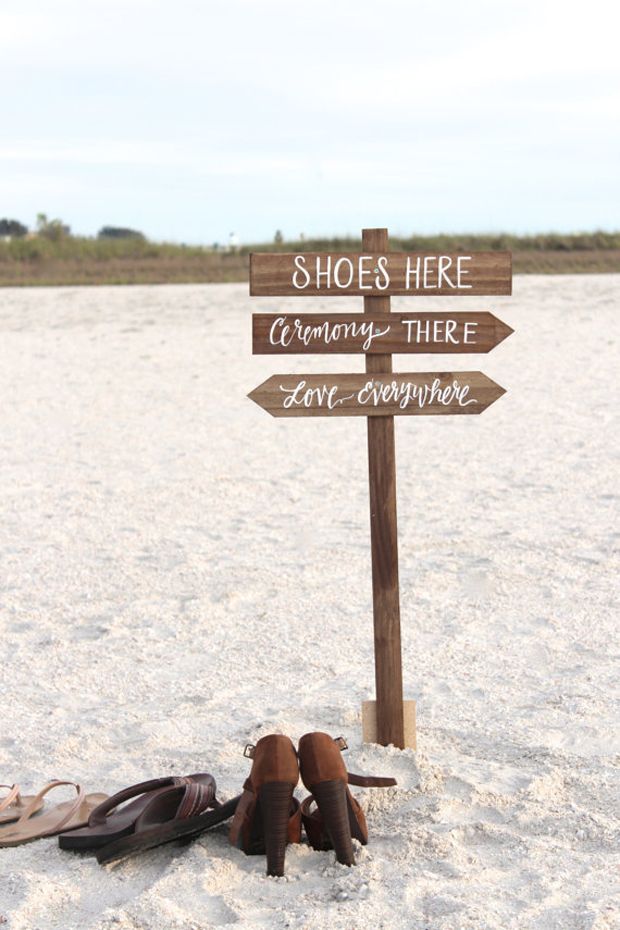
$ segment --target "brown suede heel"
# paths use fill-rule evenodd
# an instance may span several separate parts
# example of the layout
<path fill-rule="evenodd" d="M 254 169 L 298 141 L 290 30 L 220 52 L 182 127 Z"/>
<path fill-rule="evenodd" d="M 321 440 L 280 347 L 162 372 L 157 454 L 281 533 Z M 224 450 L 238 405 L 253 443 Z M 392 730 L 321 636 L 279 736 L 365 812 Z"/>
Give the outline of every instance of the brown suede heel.
<path fill-rule="evenodd" d="M 267 874 L 271 876 L 283 876 L 286 844 L 301 842 L 301 815 L 299 803 L 292 795 L 299 778 L 298 758 L 289 737 L 274 734 L 264 737 L 254 746 L 246 747 L 246 755 L 253 760 L 252 768 L 233 819 L 229 835 L 230 842 L 249 855 L 265 853 L 267 858 Z"/>
<path fill-rule="evenodd" d="M 364 845 L 368 843 L 368 829 L 364 814 L 359 804 L 348 789 L 348 783 L 368 787 L 384 787 L 397 785 L 395 779 L 369 776 L 358 776 L 348 772 L 340 754 L 346 743 L 340 737 L 337 741 L 326 733 L 317 732 L 304 735 L 300 740 L 298 751 L 301 776 L 304 784 L 312 794 L 302 802 L 301 814 L 308 839 L 313 848 L 321 850 L 334 848 L 338 862 L 350 866 L 354 864 L 352 837 Z M 316 802 L 316 810 L 311 808 Z"/>

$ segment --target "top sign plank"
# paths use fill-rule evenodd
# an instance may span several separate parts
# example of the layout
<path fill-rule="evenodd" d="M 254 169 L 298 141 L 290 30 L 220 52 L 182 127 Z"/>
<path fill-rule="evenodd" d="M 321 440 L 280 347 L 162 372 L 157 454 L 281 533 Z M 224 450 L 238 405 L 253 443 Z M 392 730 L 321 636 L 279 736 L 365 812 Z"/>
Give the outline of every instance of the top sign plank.
<path fill-rule="evenodd" d="M 475 296 L 510 295 L 512 288 L 511 252 L 494 251 L 450 254 L 423 252 L 408 253 L 390 252 L 384 254 L 344 253 L 251 253 L 250 258 L 250 294 L 254 296 L 441 296 Z"/>

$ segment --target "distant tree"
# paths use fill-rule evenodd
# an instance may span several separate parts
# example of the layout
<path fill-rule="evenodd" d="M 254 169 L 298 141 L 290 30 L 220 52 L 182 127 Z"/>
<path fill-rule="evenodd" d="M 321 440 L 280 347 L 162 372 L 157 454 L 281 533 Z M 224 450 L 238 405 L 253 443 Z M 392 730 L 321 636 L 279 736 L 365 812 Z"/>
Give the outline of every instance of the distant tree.
<path fill-rule="evenodd" d="M 275 244 L 280 245 L 283 243 L 284 239 L 282 232 L 278 229 L 275 234 L 274 239 Z"/>
<path fill-rule="evenodd" d="M 99 230 L 97 237 L 99 239 L 133 239 L 144 240 L 145 236 L 142 232 L 128 228 L 123 227 L 105 226 Z"/>
<path fill-rule="evenodd" d="M 71 231 L 69 226 L 65 224 L 59 219 L 49 220 L 46 214 L 40 212 L 37 216 L 37 230 L 39 235 L 54 241 L 58 241 L 71 235 Z"/>
<path fill-rule="evenodd" d="M 0 221 L 0 236 L 7 237 L 15 237 L 17 238 L 25 236 L 28 232 L 27 227 L 18 221 L 12 219 L 2 218 Z"/>

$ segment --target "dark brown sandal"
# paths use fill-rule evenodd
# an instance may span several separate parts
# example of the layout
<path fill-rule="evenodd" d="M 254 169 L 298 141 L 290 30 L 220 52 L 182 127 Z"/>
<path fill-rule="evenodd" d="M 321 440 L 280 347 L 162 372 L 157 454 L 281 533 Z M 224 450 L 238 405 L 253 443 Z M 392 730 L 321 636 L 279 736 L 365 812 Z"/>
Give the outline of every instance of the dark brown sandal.
<path fill-rule="evenodd" d="M 282 876 L 284 872 L 285 851 L 287 843 L 299 843 L 301 839 L 301 815 L 299 802 L 292 796 L 299 778 L 299 771 L 296 752 L 289 737 L 274 734 L 261 738 L 255 746 L 247 745 L 244 754 L 253 761 L 251 772 L 244 785 L 244 790 L 234 815 L 229 834 L 230 843 L 249 855 L 265 854 L 267 859 L 267 876 Z"/>
<path fill-rule="evenodd" d="M 91 813 L 88 820 L 88 825 L 80 829 L 63 832 L 59 837 L 59 846 L 66 850 L 85 851 L 94 850 L 134 832 L 137 819 L 147 808 L 161 791 L 165 792 L 193 781 L 201 784 L 211 797 L 215 794 L 215 782 L 210 774 L 195 774 L 184 777 L 170 776 L 149 780 L 124 789 L 97 806 Z"/>
<path fill-rule="evenodd" d="M 215 800 L 209 809 L 199 813 L 188 814 L 179 810 L 172 818 L 163 822 L 157 822 L 157 816 L 152 809 L 149 816 L 139 818 L 135 831 L 132 835 L 124 837 L 97 850 L 96 855 L 98 863 L 103 864 L 141 852 L 176 840 L 185 845 L 198 837 L 207 830 L 229 819 L 235 812 L 240 796 L 237 796 L 226 802 L 220 803 Z M 162 809 L 161 816 L 167 816 Z"/>
<path fill-rule="evenodd" d="M 301 805 L 302 818 L 308 839 L 313 848 L 320 850 L 334 849 L 339 863 L 349 866 L 355 864 L 352 837 L 365 846 L 368 841 L 368 828 L 364 814 L 359 804 L 348 789 L 348 784 L 366 787 L 388 787 L 396 785 L 396 779 L 367 776 L 361 776 L 348 773 L 340 752 L 348 746 L 342 737 L 334 739 L 326 733 L 314 732 L 303 736 L 300 740 L 298 752 L 301 776 L 304 784 L 311 794 Z"/>
<path fill-rule="evenodd" d="M 233 815 L 238 797 L 223 805 L 215 798 L 216 785 L 213 777 L 205 772 L 183 777 L 171 776 L 147 781 L 122 790 L 99 805 L 91 813 L 87 827 L 62 834 L 59 838 L 61 848 L 95 853 L 99 862 L 106 862 L 174 839 L 191 838 L 211 826 Z"/>

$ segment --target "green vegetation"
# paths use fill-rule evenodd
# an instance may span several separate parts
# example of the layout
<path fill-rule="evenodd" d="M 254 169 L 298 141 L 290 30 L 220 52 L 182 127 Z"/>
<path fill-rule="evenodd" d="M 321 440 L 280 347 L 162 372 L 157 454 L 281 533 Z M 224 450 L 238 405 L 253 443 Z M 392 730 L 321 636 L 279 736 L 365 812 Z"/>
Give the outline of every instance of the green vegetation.
<path fill-rule="evenodd" d="M 445 234 L 430 236 L 390 237 L 390 248 L 395 251 L 424 251 L 461 252 L 473 250 L 508 250 L 514 252 L 544 252 L 551 251 L 564 252 L 610 250 L 620 250 L 620 232 L 609 233 L 600 231 L 591 233 L 561 234 L 553 233 L 528 236 L 519 236 L 507 234 Z M 252 251 L 360 251 L 362 238 L 344 237 L 307 239 L 302 242 L 283 242 L 277 238 L 274 243 L 250 247 Z"/>
<path fill-rule="evenodd" d="M 15 219 L 3 218 L 0 221 L 0 237 L 21 237 L 27 235 L 28 231 L 27 227 Z"/>
<path fill-rule="evenodd" d="M 0 286 L 166 283 L 207 283 L 247 281 L 249 251 L 361 251 L 361 240 L 357 238 L 319 238 L 293 242 L 277 236 L 277 241 L 240 247 L 228 250 L 216 246 L 208 247 L 149 242 L 139 234 L 96 238 L 74 237 L 60 220 L 49 220 L 43 214 L 39 218 L 37 236 L 20 236 L 0 242 Z M 620 272 L 620 233 L 593 232 L 568 235 L 554 233 L 522 237 L 505 234 L 489 235 L 456 235 L 391 237 L 391 249 L 407 251 L 440 251 L 445 252 L 506 249 L 513 252 L 514 273 L 575 273 Z"/>
<path fill-rule="evenodd" d="M 97 239 L 126 239 L 130 238 L 144 240 L 145 236 L 141 232 L 125 227 L 103 226 L 99 231 L 97 235 Z"/>
<path fill-rule="evenodd" d="M 70 227 L 66 225 L 58 218 L 50 220 L 44 212 L 37 215 L 37 231 L 39 236 L 52 241 L 57 242 L 64 240 L 70 237 L 71 233 Z"/>

